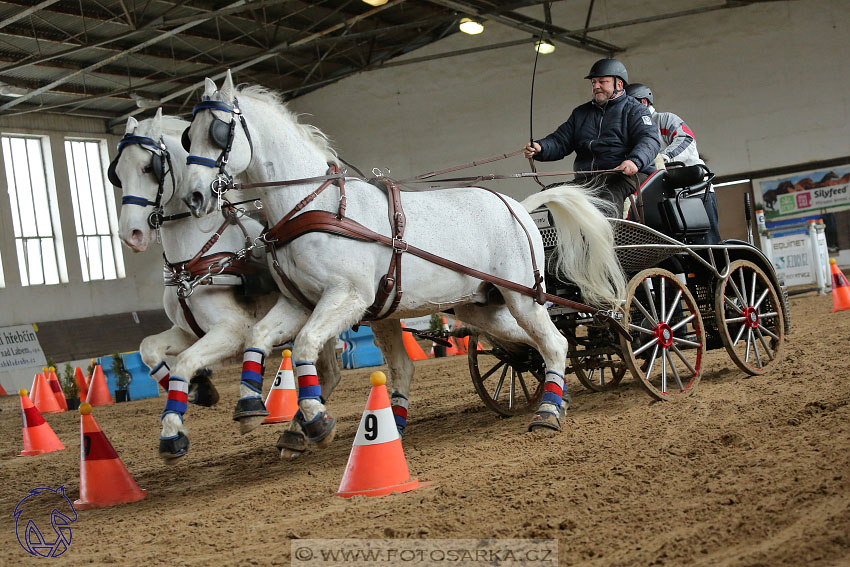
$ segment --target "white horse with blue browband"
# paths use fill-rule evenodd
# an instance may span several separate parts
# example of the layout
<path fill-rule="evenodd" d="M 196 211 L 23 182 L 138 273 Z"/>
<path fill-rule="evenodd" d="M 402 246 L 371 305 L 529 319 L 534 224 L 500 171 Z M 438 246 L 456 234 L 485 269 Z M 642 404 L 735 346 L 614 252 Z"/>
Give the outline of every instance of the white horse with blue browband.
<path fill-rule="evenodd" d="M 188 209 L 182 200 L 175 198 L 175 186 L 180 187 L 185 178 L 187 152 L 181 147 L 180 136 L 190 123 L 178 118 L 163 116 L 159 108 L 154 118 L 139 121 L 129 117 L 119 155 L 110 166 L 109 178 L 123 189 L 123 201 L 119 222 L 119 235 L 123 242 L 135 252 L 144 252 L 157 234 L 149 222 L 150 214 L 160 208 L 165 219 L 159 231 L 165 256 L 172 263 L 183 262 L 195 256 L 210 239 L 223 220 L 221 215 L 200 219 L 188 214 Z M 244 297 L 235 285 L 199 285 L 187 299 L 189 314 L 180 306 L 175 286 L 164 287 L 163 306 L 173 325 L 169 330 L 144 338 L 139 349 L 144 363 L 153 369 L 150 375 L 164 386 L 172 398 L 182 398 L 188 386 L 184 378 L 194 377 L 205 368 L 242 352 L 251 327 L 279 301 L 288 301 L 276 290 L 264 294 Z M 170 401 L 163 416 L 159 452 L 162 457 L 170 459 L 186 454 L 189 443 L 182 420 L 186 406 L 184 400 Z M 334 347 L 334 340 L 326 344 L 319 359 L 328 396 L 337 384 L 340 374 Z M 246 246 L 245 234 L 234 225 L 226 229 L 206 254 L 238 251 Z M 263 225 L 244 215 L 240 220 L 251 241 L 260 235 Z M 212 405 L 218 398 L 210 383 L 212 399 L 198 400 L 200 405 Z M 175 356 L 171 370 L 165 362 L 166 356 Z M 260 265 L 265 268 L 265 259 L 259 250 Z M 195 331 L 198 326 L 204 335 L 201 339 Z M 296 303 L 290 307 L 297 311 L 301 307 Z M 188 320 L 187 315 L 195 319 L 194 325 Z"/>
<path fill-rule="evenodd" d="M 613 235 L 607 220 L 593 204 L 599 202 L 579 187 L 566 185 L 532 196 L 523 203 L 476 188 L 401 193 L 407 221 L 403 241 L 397 249 L 410 245 L 529 288 L 535 285 L 530 254 L 541 268 L 544 264 L 542 241 L 528 210 L 547 204 L 560 231 L 559 258 L 565 275 L 579 286 L 586 302 L 610 308 L 616 306 L 626 284 L 613 250 Z M 260 189 L 271 225 L 288 214 L 315 189 L 337 157 L 318 129 L 301 124 L 274 93 L 253 85 L 236 91 L 229 71 L 220 89 L 209 78 L 188 134 L 191 144 L 185 201 L 197 216 L 216 214 L 216 197 L 211 191 L 214 180 L 219 191 L 224 185 L 220 171 L 252 183 L 288 180 L 297 184 Z M 310 442 L 328 439 L 335 423 L 326 410 L 317 387 L 313 364 L 323 343 L 360 320 L 375 298 L 380 279 L 386 274 L 393 248 L 324 232 L 310 232 L 277 249 L 282 271 L 315 307 L 311 314 L 279 304 L 254 328 L 246 361 L 254 366 L 279 338 L 297 332 L 293 352 L 299 383 L 300 422 Z M 546 308 L 530 297 L 403 253 L 403 296 L 397 309 L 386 318 L 371 322 L 377 344 L 384 352 L 392 379 L 394 411 L 398 427 L 403 427 L 413 366 L 404 349 L 399 319 L 453 309 L 458 318 L 501 340 L 531 345 L 539 351 L 547 367 L 544 397 L 529 428 L 560 429 L 567 343 L 549 318 Z M 390 235 L 386 192 L 363 180 L 348 178 L 345 183 L 347 202 L 346 217 L 385 237 Z M 339 211 L 340 193 L 333 187 L 322 192 L 301 211 Z M 243 372 L 242 401 L 255 395 L 257 375 Z M 230 140 L 222 140 L 229 129 Z"/>

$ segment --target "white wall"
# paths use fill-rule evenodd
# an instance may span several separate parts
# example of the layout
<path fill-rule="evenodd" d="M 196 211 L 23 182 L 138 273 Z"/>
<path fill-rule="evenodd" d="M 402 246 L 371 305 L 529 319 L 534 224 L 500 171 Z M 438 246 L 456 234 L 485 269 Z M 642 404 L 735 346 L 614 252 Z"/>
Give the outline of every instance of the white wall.
<path fill-rule="evenodd" d="M 6 286 L 0 289 L 0 327 L 21 324 L 71 319 L 141 310 L 162 309 L 162 290 L 161 247 L 154 245 L 143 255 L 134 254 L 123 246 L 126 277 L 121 279 L 83 283 L 75 232 L 73 212 L 64 146 L 65 137 L 88 137 L 107 140 L 110 156 L 114 154 L 119 137 L 105 134 L 105 123 L 101 120 L 74 119 L 69 117 L 24 115 L 20 117 L 4 118 L 0 124 L 0 134 L 26 134 L 47 136 L 49 140 L 69 280 L 66 284 L 21 287 L 5 175 L 0 175 L 0 251 Z M 116 189 L 115 202 L 120 203 L 122 194 Z"/>
<path fill-rule="evenodd" d="M 681 115 L 696 133 L 700 149 L 715 172 L 722 175 L 834 157 L 850 155 L 849 115 L 850 6 L 846 0 L 810 0 L 765 3 L 592 33 L 595 37 L 626 49 L 616 56 L 626 64 L 632 81 L 649 84 L 655 92 L 657 107 Z M 534 55 L 530 44 L 513 47 L 375 71 L 354 76 L 293 101 L 293 109 L 314 115 L 305 119 L 329 134 L 343 158 L 365 170 L 377 166 L 392 168 L 392 176 L 399 178 L 518 149 L 529 137 L 529 95 Z M 553 54 L 539 57 L 534 98 L 534 138 L 544 137 L 567 119 L 572 108 L 590 99 L 589 83 L 582 79 L 598 55 L 560 44 Z M 700 2 L 636 2 L 625 0 L 596 0 L 591 25 L 628 20 L 656 13 L 720 4 L 715 0 Z M 480 36 L 457 35 L 411 54 L 406 58 L 504 42 L 528 36 L 489 21 Z M 587 3 L 553 3 L 553 22 L 566 27 L 581 27 Z M 519 182 L 493 182 L 487 185 L 518 197 L 538 190 L 531 180 Z M 527 161 L 520 157 L 476 169 L 480 173 L 527 171 Z M 541 170 L 563 170 L 572 168 L 572 155 L 565 160 L 539 166 Z M 525 12 L 542 20 L 541 6 Z"/>

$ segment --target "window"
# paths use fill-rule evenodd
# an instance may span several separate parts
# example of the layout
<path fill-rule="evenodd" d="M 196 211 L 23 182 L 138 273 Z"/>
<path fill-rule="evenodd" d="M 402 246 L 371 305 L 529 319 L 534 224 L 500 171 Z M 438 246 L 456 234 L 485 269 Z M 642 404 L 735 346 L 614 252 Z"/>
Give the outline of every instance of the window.
<path fill-rule="evenodd" d="M 99 141 L 81 140 L 65 140 L 65 148 L 78 248 L 83 278 L 83 281 L 116 279 L 125 277 L 124 264 L 120 241 L 118 237 L 118 229 L 113 190 L 104 183 L 104 171 L 106 162 L 103 158 L 104 152 L 103 143 Z"/>
<path fill-rule="evenodd" d="M 23 286 L 68 282 L 54 182 L 47 172 L 52 170 L 52 162 L 48 153 L 44 151 L 47 147 L 47 140 L 39 137 L 15 136 L 1 136 L 2 146 L 20 276 Z"/>

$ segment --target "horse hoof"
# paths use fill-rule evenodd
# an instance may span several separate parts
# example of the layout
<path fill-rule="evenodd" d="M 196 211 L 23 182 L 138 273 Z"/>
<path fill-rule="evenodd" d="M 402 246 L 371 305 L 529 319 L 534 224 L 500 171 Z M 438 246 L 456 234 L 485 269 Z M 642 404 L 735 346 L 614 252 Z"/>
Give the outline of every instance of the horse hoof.
<path fill-rule="evenodd" d="M 336 432 L 333 428 L 322 440 L 315 442 L 316 446 L 319 448 L 324 448 L 330 445 L 333 440 L 334 440 Z"/>
<path fill-rule="evenodd" d="M 211 407 L 219 401 L 219 393 L 211 381 L 212 370 L 206 368 L 197 371 L 190 381 L 189 402 L 200 406 Z"/>
<path fill-rule="evenodd" d="M 547 431 L 552 431 L 561 432 L 561 427 L 560 422 L 557 415 L 551 412 L 545 411 L 536 413 L 528 427 L 528 432 Z"/>
<path fill-rule="evenodd" d="M 290 461 L 295 460 L 302 456 L 304 452 L 302 451 L 298 451 L 287 448 L 283 448 L 280 452 L 280 456 L 281 460 L 286 460 Z"/>
<path fill-rule="evenodd" d="M 243 435 L 249 433 L 262 424 L 265 418 L 264 415 L 259 415 L 257 416 L 253 416 L 243 417 L 238 420 L 240 425 L 240 433 Z"/>
<path fill-rule="evenodd" d="M 261 397 L 246 397 L 238 400 L 233 415 L 233 420 L 242 422 L 244 418 L 262 417 L 264 418 L 269 415 Z"/>
<path fill-rule="evenodd" d="M 165 438 L 160 438 L 159 448 L 158 452 L 160 457 L 169 462 L 179 458 L 187 454 L 189 446 L 189 441 L 183 432 L 178 432 L 176 436 Z"/>
<path fill-rule="evenodd" d="M 301 453 L 307 450 L 307 443 L 306 438 L 302 432 L 287 430 L 282 433 L 279 438 L 276 445 L 278 449 L 295 451 Z"/>
<path fill-rule="evenodd" d="M 302 428 L 306 437 L 309 442 L 317 444 L 321 447 L 325 446 L 331 442 L 334 436 L 335 426 L 335 420 L 331 415 L 324 411 L 322 411 L 315 416 L 311 421 L 301 423 Z"/>

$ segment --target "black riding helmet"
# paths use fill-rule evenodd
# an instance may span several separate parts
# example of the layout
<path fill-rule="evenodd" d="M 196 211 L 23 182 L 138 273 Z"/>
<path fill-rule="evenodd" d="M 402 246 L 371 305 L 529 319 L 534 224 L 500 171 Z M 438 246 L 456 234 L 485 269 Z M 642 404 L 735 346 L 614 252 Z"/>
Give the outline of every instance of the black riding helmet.
<path fill-rule="evenodd" d="M 585 79 L 589 79 L 597 77 L 611 76 L 619 78 L 623 81 L 624 85 L 628 85 L 628 73 L 623 63 L 616 59 L 610 58 L 605 58 L 597 61 L 591 68 Z"/>
<path fill-rule="evenodd" d="M 646 85 L 638 83 L 628 84 L 626 91 L 627 94 L 639 100 L 644 98 L 648 100 L 649 104 L 654 105 L 654 98 L 651 89 Z"/>

